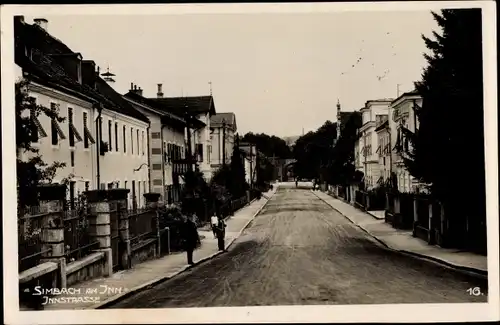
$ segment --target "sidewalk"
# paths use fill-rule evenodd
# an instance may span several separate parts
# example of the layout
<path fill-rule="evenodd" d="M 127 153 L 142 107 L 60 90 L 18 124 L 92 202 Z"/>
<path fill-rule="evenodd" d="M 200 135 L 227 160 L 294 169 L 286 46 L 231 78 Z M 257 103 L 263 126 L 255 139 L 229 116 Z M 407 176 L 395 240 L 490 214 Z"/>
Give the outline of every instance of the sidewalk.
<path fill-rule="evenodd" d="M 124 298 L 140 290 L 166 280 L 190 268 L 187 264 L 187 257 L 185 251 L 171 254 L 161 258 L 144 262 L 135 266 L 131 269 L 118 272 L 109 277 L 95 279 L 74 285 L 70 289 L 80 289 L 80 294 L 59 295 L 53 298 L 70 297 L 98 297 L 98 302 L 88 302 L 47 304 L 44 310 L 67 310 L 96 309 L 103 308 L 111 303 Z M 260 200 L 256 200 L 239 210 L 227 220 L 226 237 L 226 248 L 230 246 L 268 202 L 263 196 Z M 194 259 L 195 265 L 221 254 L 217 247 L 217 240 L 213 238 L 213 231 L 206 229 L 199 229 L 202 245 L 194 253 Z M 278 187 L 276 183 L 273 188 L 264 195 L 270 198 L 274 195 Z M 89 289 L 97 290 L 97 293 L 85 294 Z"/>
<path fill-rule="evenodd" d="M 365 231 L 377 240 L 389 248 L 397 251 L 440 263 L 453 268 L 485 276 L 487 276 L 487 257 L 469 252 L 460 251 L 455 249 L 447 249 L 436 246 L 429 245 L 423 240 L 413 237 L 411 231 L 395 229 L 390 225 L 370 214 L 362 211 L 321 191 L 313 191 L 318 197 Z"/>

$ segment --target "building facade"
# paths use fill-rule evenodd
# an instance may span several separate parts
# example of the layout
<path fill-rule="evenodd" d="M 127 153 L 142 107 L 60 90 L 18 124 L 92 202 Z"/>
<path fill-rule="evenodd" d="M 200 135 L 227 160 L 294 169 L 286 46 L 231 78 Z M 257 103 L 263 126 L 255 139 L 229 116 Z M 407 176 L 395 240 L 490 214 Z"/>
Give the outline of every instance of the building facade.
<path fill-rule="evenodd" d="M 256 146 L 251 144 L 245 143 L 239 144 L 239 149 L 242 154 L 244 159 L 245 177 L 247 184 L 251 185 L 256 183 L 256 179 L 257 171 L 256 173 L 257 159 L 257 154 L 258 154 Z"/>
<path fill-rule="evenodd" d="M 185 118 L 165 110 L 163 106 L 154 101 L 143 97 L 142 89 L 131 83 L 131 89 L 124 96 L 135 108 L 147 116 L 150 122 L 149 139 L 149 171 L 151 182 L 150 187 L 152 192 L 161 194 L 160 200 L 168 205 L 179 201 L 180 197 L 180 191 L 183 180 L 180 176 L 187 170 L 177 170 L 178 162 L 185 158 L 186 142 L 185 135 L 187 124 Z M 161 84 L 158 84 L 158 91 L 161 92 Z"/>
<path fill-rule="evenodd" d="M 203 174 L 206 181 L 210 180 L 212 176 L 211 163 L 210 165 L 211 155 L 210 124 L 210 119 L 212 115 L 216 114 L 214 101 L 212 96 L 171 97 L 164 98 L 163 93 L 159 91 L 156 98 L 151 98 L 152 101 L 162 106 L 164 110 L 174 113 L 178 116 L 184 116 L 188 121 L 189 130 L 185 129 L 186 148 L 188 147 L 187 142 L 191 143 L 190 157 L 196 158 L 198 167 Z"/>
<path fill-rule="evenodd" d="M 379 158 L 379 166 L 380 176 L 378 180 L 379 184 L 383 183 L 387 183 L 390 179 L 392 171 L 392 162 L 391 155 L 392 157 L 391 137 L 388 118 L 379 123 L 374 131 L 377 133 L 378 141 L 378 146 L 376 152 Z"/>
<path fill-rule="evenodd" d="M 230 112 L 231 113 L 218 113 L 212 116 L 210 121 L 211 131 L 211 147 L 210 161 L 213 172 L 217 170 L 223 163 L 230 164 L 233 151 L 237 129 L 236 118 L 235 114 Z"/>
<path fill-rule="evenodd" d="M 377 150 L 378 146 L 378 137 L 375 131 L 377 125 L 388 118 L 389 107 L 391 103 L 391 99 L 380 99 L 378 100 L 371 100 L 366 102 L 365 107 L 360 110 L 362 117 L 362 125 L 359 131 L 360 138 L 358 139 L 357 150 L 358 154 L 356 158 L 360 160 L 363 167 L 362 171 L 364 174 L 364 181 L 367 188 L 371 188 L 375 187 L 381 175 Z"/>
<path fill-rule="evenodd" d="M 49 34 L 47 29 L 48 23 L 45 19 L 35 20 L 35 24 L 24 23 L 24 17 L 15 17 L 15 62 L 22 69 L 23 77 L 29 80 L 28 93 L 38 104 L 58 111 L 65 121 L 59 122 L 43 114 L 31 117 L 38 131 L 38 136 L 34 141 L 34 146 L 39 148 L 39 152 L 46 163 L 61 162 L 66 164 L 65 168 L 58 169 L 53 182 L 61 182 L 66 179 L 69 183 L 68 194 L 71 203 L 79 192 L 91 189 L 121 187 L 130 188 L 129 200 L 132 207 L 144 204 L 142 195 L 147 189 L 148 177 L 147 168 L 139 168 L 147 163 L 145 140 L 149 121 L 145 116 L 131 106 L 99 76 L 99 70 L 93 61 L 83 60 L 81 53 L 75 53 L 62 42 Z"/>
<path fill-rule="evenodd" d="M 411 144 L 408 139 L 405 139 L 404 134 L 400 128 L 403 127 L 413 132 L 418 129 L 419 125 L 415 112 L 415 107 L 421 107 L 422 103 L 422 98 L 416 91 L 412 91 L 403 94 L 396 99 L 391 104 L 391 114 L 390 119 L 392 122 L 392 134 L 391 132 L 393 149 L 401 146 L 406 150 L 411 150 Z M 419 182 L 413 177 L 410 174 L 405 167 L 401 155 L 394 149 L 393 158 L 393 165 L 392 167 L 396 177 L 399 191 L 404 192 L 414 192 L 419 186 Z"/>

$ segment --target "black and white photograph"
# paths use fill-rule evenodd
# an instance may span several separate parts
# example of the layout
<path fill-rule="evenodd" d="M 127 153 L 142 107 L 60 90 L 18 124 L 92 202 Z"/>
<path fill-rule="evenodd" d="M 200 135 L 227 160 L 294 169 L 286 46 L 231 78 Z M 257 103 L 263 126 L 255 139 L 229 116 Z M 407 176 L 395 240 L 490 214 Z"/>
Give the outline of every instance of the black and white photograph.
<path fill-rule="evenodd" d="M 499 239 L 496 42 L 495 2 L 486 1 L 455 2 L 395 2 L 226 4 L 6 5 L 1 7 L 2 126 L 4 275 L 4 323 L 13 324 L 332 322 L 426 322 L 499 320 Z"/>

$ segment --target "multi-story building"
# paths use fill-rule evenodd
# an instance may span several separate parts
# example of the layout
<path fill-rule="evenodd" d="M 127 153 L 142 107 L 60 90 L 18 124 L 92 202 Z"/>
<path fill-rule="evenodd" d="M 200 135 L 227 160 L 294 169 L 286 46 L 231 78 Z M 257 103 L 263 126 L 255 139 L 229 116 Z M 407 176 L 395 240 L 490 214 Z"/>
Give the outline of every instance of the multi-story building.
<path fill-rule="evenodd" d="M 239 145 L 239 149 L 244 159 L 244 163 L 246 182 L 250 185 L 255 184 L 257 179 L 256 175 L 257 175 L 256 169 L 257 163 L 257 156 L 258 152 L 256 146 L 252 144 L 246 143 L 242 143 Z"/>
<path fill-rule="evenodd" d="M 360 155 L 359 157 L 363 164 L 364 182 L 368 188 L 375 186 L 381 175 L 380 170 L 378 153 L 376 152 L 378 147 L 378 138 L 375 129 L 383 120 L 388 118 L 388 110 L 392 100 L 390 99 L 379 99 L 377 100 L 370 100 L 366 102 L 365 107 L 360 110 L 362 117 L 362 125 L 359 129 L 359 134 L 360 136 L 358 146 Z"/>
<path fill-rule="evenodd" d="M 181 163 L 186 156 L 186 142 L 185 135 L 188 124 L 185 116 L 180 116 L 170 111 L 162 104 L 150 99 L 143 97 L 143 90 L 132 83 L 131 88 L 123 97 L 138 110 L 147 116 L 150 122 L 149 136 L 147 140 L 149 144 L 149 173 L 151 182 L 150 187 L 150 191 L 162 194 L 160 200 L 168 204 L 178 202 L 180 198 L 181 185 L 183 182 L 181 175 L 188 170 L 188 166 L 187 162 Z M 158 83 L 158 93 L 161 97 L 161 89 L 162 85 Z M 190 124 L 196 125 L 196 120 Z M 197 125 L 203 126 L 202 122 Z"/>
<path fill-rule="evenodd" d="M 211 116 L 210 126 L 211 128 L 211 149 L 210 159 L 212 170 L 215 171 L 224 163 L 229 164 L 231 160 L 231 156 L 233 152 L 234 145 L 237 129 L 236 118 L 235 114 L 231 112 L 219 113 Z"/>
<path fill-rule="evenodd" d="M 164 98 L 162 92 L 159 92 L 156 98 L 149 98 L 162 106 L 164 109 L 175 113 L 179 116 L 186 116 L 186 118 L 194 122 L 190 124 L 189 133 L 186 129 L 186 139 L 189 139 L 191 143 L 191 150 L 192 156 L 197 158 L 197 163 L 199 170 L 203 173 L 204 177 L 208 182 L 211 179 L 212 173 L 210 161 L 211 157 L 210 149 L 211 145 L 210 134 L 210 117 L 216 113 L 214 101 L 212 96 L 176 97 L 170 97 Z"/>
<path fill-rule="evenodd" d="M 29 80 L 28 93 L 38 104 L 57 111 L 65 119 L 62 123 L 43 114 L 31 114 L 39 135 L 33 139 L 33 146 L 39 148 L 39 153 L 46 163 L 61 162 L 67 165 L 63 168 L 58 169 L 53 182 L 69 181 L 68 197 L 71 205 L 78 193 L 90 189 L 117 187 L 125 187 L 131 190 L 129 199 L 131 204 L 143 204 L 142 194 L 147 191 L 148 176 L 147 168 L 140 168 L 147 163 L 146 144 L 145 139 L 149 122 L 146 116 L 133 108 L 99 76 L 99 70 L 93 61 L 83 60 L 82 55 L 71 50 L 62 42 L 49 34 L 47 30 L 48 22 L 44 19 L 36 19 L 34 24 L 24 23 L 24 18 L 20 16 L 15 18 L 15 63 L 22 69 L 23 77 Z"/>
<path fill-rule="evenodd" d="M 375 131 L 377 135 L 378 139 L 378 146 L 376 152 L 379 158 L 379 174 L 380 176 L 378 180 L 379 183 L 387 183 L 390 178 L 392 170 L 392 158 L 391 135 L 389 126 L 389 122 L 388 118 L 383 118 L 376 127 Z"/>
<path fill-rule="evenodd" d="M 415 112 L 415 107 L 421 107 L 422 103 L 422 98 L 416 91 L 412 91 L 403 94 L 391 102 L 391 114 L 390 118 L 391 126 L 391 133 L 392 147 L 397 149 L 400 145 L 405 150 L 411 150 L 411 144 L 402 131 L 401 126 L 413 132 L 418 129 L 419 125 Z M 419 184 L 419 182 L 413 177 L 410 174 L 405 167 L 400 153 L 394 150 L 393 157 L 393 164 L 392 169 L 396 176 L 399 191 L 406 192 L 415 191 Z"/>

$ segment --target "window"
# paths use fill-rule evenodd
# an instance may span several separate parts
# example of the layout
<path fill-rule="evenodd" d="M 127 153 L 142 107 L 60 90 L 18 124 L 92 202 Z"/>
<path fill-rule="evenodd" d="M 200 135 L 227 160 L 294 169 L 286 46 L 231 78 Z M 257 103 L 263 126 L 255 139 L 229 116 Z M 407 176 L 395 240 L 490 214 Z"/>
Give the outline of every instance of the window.
<path fill-rule="evenodd" d="M 134 153 L 134 149 L 133 151 L 134 146 L 133 141 L 133 129 L 131 126 L 130 131 L 130 137 L 131 141 L 130 145 L 131 149 L 131 154 L 133 155 Z"/>
<path fill-rule="evenodd" d="M 63 140 L 66 138 L 64 134 L 55 117 L 54 116 L 51 120 L 51 129 L 52 145 L 58 145 L 59 143 L 59 138 Z M 58 106 L 55 102 L 50 104 L 52 112 L 56 114 L 57 112 Z"/>
<path fill-rule="evenodd" d="M 203 144 L 196 144 L 197 150 L 196 152 L 199 158 L 199 161 L 202 162 L 203 162 Z"/>
<path fill-rule="evenodd" d="M 111 151 L 112 151 L 112 121 L 110 120 L 108 120 L 108 150 Z"/>
<path fill-rule="evenodd" d="M 73 109 L 70 107 L 68 107 L 68 123 L 69 141 L 69 145 L 70 147 L 74 147 L 75 145 L 75 136 L 72 128 L 73 120 Z"/>
<path fill-rule="evenodd" d="M 133 179 L 132 183 L 131 194 L 132 201 L 132 205 L 133 209 L 136 209 L 137 207 L 137 201 L 135 185 L 135 181 Z"/>
<path fill-rule="evenodd" d="M 90 182 L 86 181 L 85 184 L 85 191 L 89 191 L 90 186 Z"/>
<path fill-rule="evenodd" d="M 52 118 L 51 125 L 51 131 L 52 145 L 58 145 L 58 137 L 56 124 L 54 122 L 54 118 Z M 55 104 L 53 103 L 51 103 L 51 108 L 54 113 L 55 111 Z"/>
<path fill-rule="evenodd" d="M 139 130 L 136 130 L 137 146 L 137 154 L 139 157 L 140 153 L 140 149 L 139 134 Z"/>
<path fill-rule="evenodd" d="M 75 165 L 75 153 L 74 151 L 70 151 L 71 167 L 74 167 Z"/>
<path fill-rule="evenodd" d="M 118 151 L 119 147 L 118 146 L 118 124 L 116 121 L 114 126 L 115 130 L 115 151 L 119 152 Z"/>
<path fill-rule="evenodd" d="M 127 186 L 128 182 L 126 181 L 124 181 L 124 188 L 127 189 Z"/>
<path fill-rule="evenodd" d="M 123 152 L 126 153 L 126 127 L 124 124 L 123 129 Z"/>
<path fill-rule="evenodd" d="M 144 157 L 145 151 L 145 147 L 144 138 L 144 134 L 145 134 L 143 130 L 142 133 L 142 154 Z"/>
<path fill-rule="evenodd" d="M 94 140 L 90 131 L 88 127 L 88 114 L 87 112 L 83 112 L 83 118 L 84 136 L 84 148 L 89 148 L 89 142 L 91 143 L 95 143 L 95 140 Z"/>

